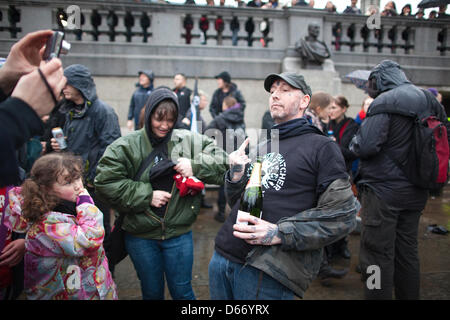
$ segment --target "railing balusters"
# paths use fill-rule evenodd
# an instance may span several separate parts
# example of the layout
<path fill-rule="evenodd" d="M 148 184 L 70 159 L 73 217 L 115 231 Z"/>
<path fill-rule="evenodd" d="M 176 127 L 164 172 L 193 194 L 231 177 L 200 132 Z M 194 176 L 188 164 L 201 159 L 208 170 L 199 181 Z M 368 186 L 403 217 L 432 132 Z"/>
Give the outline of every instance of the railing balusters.
<path fill-rule="evenodd" d="M 245 30 L 247 33 L 247 42 L 249 47 L 251 47 L 253 44 L 253 34 L 255 29 L 255 25 L 252 17 L 248 17 L 248 18 L 245 24 Z"/>
<path fill-rule="evenodd" d="M 446 26 L 439 31 L 437 40 L 439 44 L 438 45 L 437 49 L 439 50 L 441 56 L 445 56 L 446 55 L 446 51 L 450 49 L 447 45 L 448 33 L 448 29 Z"/>
<path fill-rule="evenodd" d="M 140 25 L 142 29 L 143 41 L 145 43 L 149 42 L 148 41 L 148 37 L 151 36 L 151 33 L 147 32 L 148 28 L 150 28 L 151 24 L 151 20 L 149 16 L 148 16 L 146 12 L 143 12 L 140 19 Z"/>
<path fill-rule="evenodd" d="M 8 20 L 10 25 L 8 29 L 9 29 L 10 34 L 11 38 L 17 38 L 17 32 L 21 32 L 21 28 L 17 26 L 21 19 L 21 15 L 19 10 L 13 5 L 8 6 Z"/>
<path fill-rule="evenodd" d="M 126 30 L 125 34 L 126 38 L 126 42 L 132 42 L 132 38 L 134 34 L 132 30 L 133 27 L 135 23 L 134 18 L 130 11 L 126 11 L 126 13 L 124 17 L 124 23 Z"/>
<path fill-rule="evenodd" d="M 179 12 L 181 30 L 170 30 L 180 33 L 180 44 L 193 45 L 198 44 L 214 46 L 268 47 L 272 41 L 275 49 L 288 48 L 291 44 L 290 36 L 273 39 L 273 28 L 287 29 L 285 34 L 292 34 L 289 29 L 308 15 L 300 10 L 288 9 L 281 15 L 279 11 L 272 11 L 241 9 L 183 6 L 172 7 Z M 317 10 L 314 14 L 314 19 L 323 20 L 323 32 L 332 33 L 321 36 L 335 52 L 348 52 L 374 54 L 426 54 L 427 46 L 423 44 L 423 38 L 434 43 L 429 45 L 432 55 L 445 55 L 449 49 L 448 30 L 442 21 L 428 22 L 405 18 L 381 18 L 380 29 L 371 29 L 366 25 L 367 17 L 344 15 L 346 16 L 322 14 Z M 140 41 L 140 36 L 145 44 L 152 35 L 150 27 L 152 16 L 173 12 L 172 8 L 166 9 L 159 5 L 150 4 L 145 6 L 136 4 L 125 7 L 116 3 L 103 2 L 98 7 L 96 0 L 81 6 L 81 25 L 78 29 L 68 28 L 60 22 L 63 20 L 67 21 L 68 14 L 59 3 L 57 7 L 50 2 L 43 3 L 52 11 L 52 29 L 65 30 L 71 41 L 82 41 L 85 33 L 92 36 L 86 40 L 130 43 Z M 29 27 L 20 20 L 21 13 L 18 5 L 8 5 L 1 6 L 3 17 L 3 23 L 0 27 L 0 32 L 9 32 L 9 38 L 17 38 L 22 26 Z M 20 5 L 21 10 L 30 10 L 34 2 Z M 158 44 L 163 35 L 159 35 L 153 44 Z M 153 7 L 158 9 L 150 12 Z M 418 35 L 419 42 L 414 38 Z M 210 22 L 215 24 L 210 27 Z M 207 42 L 211 39 L 217 40 Z"/>
<path fill-rule="evenodd" d="M 90 33 L 91 33 L 94 41 L 98 41 L 98 40 L 100 33 L 98 29 L 102 22 L 102 18 L 101 16 L 96 9 L 94 9 L 91 14 L 90 18 L 90 22 L 93 29 Z"/>
<path fill-rule="evenodd" d="M 238 36 L 238 33 L 240 28 L 240 24 L 238 19 L 237 16 L 233 16 L 233 18 L 230 23 L 230 29 L 232 33 L 232 45 L 237 47 L 239 38 Z"/>
<path fill-rule="evenodd" d="M 110 42 L 114 42 L 116 34 L 115 29 L 118 24 L 118 18 L 114 11 L 112 10 L 110 10 L 107 17 L 107 24 L 109 28 L 109 32 L 108 33 Z"/>
<path fill-rule="evenodd" d="M 390 46 L 389 46 L 391 49 L 391 53 L 395 54 L 396 53 L 397 41 L 397 26 L 395 25 L 391 28 L 389 29 L 388 34 L 388 38 L 391 42 Z"/>
<path fill-rule="evenodd" d="M 215 29 L 217 33 L 217 45 L 222 45 L 223 43 L 222 34 L 224 30 L 224 21 L 222 17 L 223 16 L 218 16 L 215 21 Z"/>

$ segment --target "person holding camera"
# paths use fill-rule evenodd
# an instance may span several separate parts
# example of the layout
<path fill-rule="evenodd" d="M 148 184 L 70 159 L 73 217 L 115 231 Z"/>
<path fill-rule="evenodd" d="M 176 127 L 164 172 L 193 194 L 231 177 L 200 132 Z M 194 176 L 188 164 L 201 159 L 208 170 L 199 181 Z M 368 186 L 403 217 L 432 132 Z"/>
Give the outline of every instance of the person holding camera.
<path fill-rule="evenodd" d="M 43 124 L 41 118 L 51 112 L 55 105 L 59 93 L 66 83 L 60 59 L 55 58 L 48 62 L 44 61 L 43 56 L 45 45 L 54 32 L 50 30 L 42 30 L 28 34 L 13 45 L 5 62 L 0 69 L 0 135 L 0 188 L 13 185 L 19 185 L 22 179 L 16 154 L 16 150 L 32 137 L 43 133 Z M 23 258 L 25 251 L 25 240 L 20 234 L 9 231 L 0 235 L 6 245 L 0 249 L 0 268 L 11 271 L 11 283 L 0 290 L 0 299 L 16 299 L 20 294 L 23 288 Z"/>
<path fill-rule="evenodd" d="M 33 136 L 41 134 L 43 130 L 42 116 L 49 114 L 56 104 L 55 97 L 59 97 L 59 93 L 66 83 L 60 59 L 55 58 L 48 62 L 42 60 L 44 46 L 53 33 L 50 29 L 31 33 L 13 45 L 6 61 L 0 69 L 0 123 L 0 143 L 1 147 L 0 152 L 0 185 L 3 186 L 20 183 L 20 179 L 15 150 L 21 146 Z"/>

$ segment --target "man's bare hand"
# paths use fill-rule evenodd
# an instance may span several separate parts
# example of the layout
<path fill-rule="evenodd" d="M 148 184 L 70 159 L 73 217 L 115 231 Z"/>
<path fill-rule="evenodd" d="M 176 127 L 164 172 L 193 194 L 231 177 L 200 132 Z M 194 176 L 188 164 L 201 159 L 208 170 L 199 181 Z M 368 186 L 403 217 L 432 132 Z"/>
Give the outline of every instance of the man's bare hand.
<path fill-rule="evenodd" d="M 281 244 L 281 239 L 277 236 L 278 232 L 278 225 L 270 223 L 266 221 L 250 215 L 240 217 L 240 222 L 246 221 L 254 225 L 234 224 L 233 227 L 234 230 L 233 235 L 236 237 L 245 240 L 247 243 L 255 245 L 272 245 Z"/>
<path fill-rule="evenodd" d="M 229 157 L 229 161 L 230 167 L 232 174 L 231 178 L 233 182 L 239 181 L 242 177 L 244 173 L 245 167 L 246 164 L 251 162 L 251 161 L 245 153 L 245 150 L 249 143 L 250 139 L 248 137 L 235 152 L 230 153 Z"/>

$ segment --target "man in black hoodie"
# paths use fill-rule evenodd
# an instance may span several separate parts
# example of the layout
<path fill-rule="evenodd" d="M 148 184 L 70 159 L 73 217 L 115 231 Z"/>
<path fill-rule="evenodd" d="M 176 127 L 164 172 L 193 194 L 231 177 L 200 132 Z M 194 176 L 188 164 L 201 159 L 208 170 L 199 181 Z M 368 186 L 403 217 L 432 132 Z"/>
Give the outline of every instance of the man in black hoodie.
<path fill-rule="evenodd" d="M 361 215 L 362 223 L 360 262 L 363 279 L 370 277 L 373 272 L 369 266 L 379 266 L 380 286 L 373 289 L 365 286 L 365 294 L 367 299 L 392 299 L 392 290 L 394 286 L 396 299 L 420 299 L 420 277 L 417 236 L 420 215 L 425 206 L 428 195 L 427 190 L 416 187 L 396 164 L 396 162 L 403 163 L 411 154 L 410 149 L 413 142 L 414 116 L 429 108 L 441 121 L 446 122 L 446 116 L 443 108 L 434 108 L 429 106 L 424 92 L 409 81 L 397 62 L 385 60 L 371 70 L 368 83 L 368 93 L 374 100 L 371 104 L 367 115 L 358 132 L 351 142 L 349 148 L 361 159 L 359 177 L 357 182 L 360 192 L 362 207 Z"/>
<path fill-rule="evenodd" d="M 237 87 L 237 85 L 231 82 L 231 77 L 229 73 L 224 71 L 214 77 L 217 79 L 218 88 L 215 91 L 212 98 L 209 109 L 212 116 L 214 118 L 222 112 L 222 108 L 223 100 L 226 96 L 230 96 L 234 97 L 241 106 L 242 110 L 245 110 L 246 103 L 244 98 L 241 92 Z"/>
<path fill-rule="evenodd" d="M 225 175 L 225 186 L 228 202 L 233 209 L 215 238 L 215 251 L 209 266 L 210 295 L 212 299 L 292 299 L 294 294 L 302 297 L 307 288 L 319 271 L 324 247 L 351 232 L 356 224 L 357 203 L 352 193 L 343 157 L 337 145 L 302 116 L 310 101 L 311 91 L 301 75 L 286 72 L 281 74 L 271 74 L 265 79 L 264 87 L 270 94 L 269 102 L 271 115 L 276 124 L 272 129 L 272 143 L 258 146 L 258 155 L 264 156 L 262 166 L 263 211 L 261 219 L 249 215 L 240 221 L 249 221 L 249 225 L 235 224 L 240 203 L 239 199 L 248 180 L 251 169 L 249 157 L 244 154 L 248 140 L 229 156 L 230 168 Z M 273 144 L 278 131 L 278 148 Z"/>

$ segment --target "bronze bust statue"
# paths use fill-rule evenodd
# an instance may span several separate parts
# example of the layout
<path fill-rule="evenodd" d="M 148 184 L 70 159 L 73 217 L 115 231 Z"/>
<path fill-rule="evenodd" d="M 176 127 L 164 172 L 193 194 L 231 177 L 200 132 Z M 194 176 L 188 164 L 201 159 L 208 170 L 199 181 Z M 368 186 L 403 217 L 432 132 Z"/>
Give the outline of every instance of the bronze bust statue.
<path fill-rule="evenodd" d="M 318 65 L 322 65 L 325 59 L 329 58 L 331 54 L 327 45 L 323 42 L 317 39 L 320 32 L 320 27 L 317 23 L 312 23 L 308 25 L 308 36 L 305 37 L 297 42 L 295 46 L 295 50 L 301 55 L 303 67 L 308 63 Z"/>

